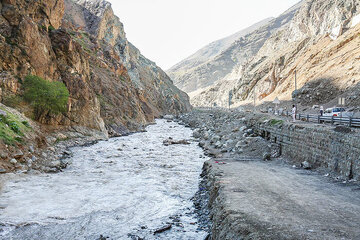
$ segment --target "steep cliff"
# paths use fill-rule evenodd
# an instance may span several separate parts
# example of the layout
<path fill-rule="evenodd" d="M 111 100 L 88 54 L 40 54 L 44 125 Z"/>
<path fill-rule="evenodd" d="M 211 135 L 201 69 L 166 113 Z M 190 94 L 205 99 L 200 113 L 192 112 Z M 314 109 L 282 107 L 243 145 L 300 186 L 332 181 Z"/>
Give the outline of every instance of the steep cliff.
<path fill-rule="evenodd" d="M 123 26 L 119 19 L 114 14 L 109 3 L 102 0 L 54 0 L 42 1 L 12 0 L 0 0 L 0 101 L 9 107 L 15 108 L 31 118 L 31 107 L 22 100 L 23 89 L 22 84 L 24 78 L 28 75 L 36 75 L 51 81 L 60 81 L 65 84 L 70 93 L 67 112 L 60 115 L 54 115 L 44 112 L 40 119 L 40 130 L 36 132 L 41 135 L 41 129 L 46 127 L 47 132 L 53 126 L 84 127 L 114 136 L 141 129 L 144 124 L 151 122 L 157 117 L 169 113 L 177 113 L 190 110 L 189 100 L 187 95 L 175 87 L 169 77 L 158 67 L 152 62 L 141 55 L 140 51 L 127 41 Z M 14 142 L 20 146 L 26 143 Z M 7 159 L 11 158 L 9 154 L 5 154 Z M 0 137 L 0 146 L 4 145 Z"/>
<path fill-rule="evenodd" d="M 255 90 L 257 102 L 271 101 L 276 97 L 286 101 L 291 101 L 293 96 L 303 105 L 322 104 L 329 106 L 335 105 L 339 96 L 346 97 L 348 105 L 359 105 L 359 100 L 357 96 L 359 89 L 358 85 L 359 63 L 358 59 L 359 51 L 359 2 L 350 0 L 335 1 L 315 0 L 303 1 L 290 23 L 279 29 L 270 36 L 255 56 L 248 62 L 240 66 L 241 70 L 234 74 L 232 83 L 221 82 L 202 92 L 192 100 L 195 105 L 211 104 L 215 102 L 220 105 L 227 106 L 227 99 L 224 95 L 230 89 L 234 90 L 234 101 L 236 105 L 247 103 L 253 99 Z M 297 70 L 297 91 L 293 94 L 295 88 L 294 79 Z"/>
<path fill-rule="evenodd" d="M 1 85 L 2 95 L 21 94 L 21 80 L 28 74 L 37 75 L 53 81 L 63 81 L 66 85 L 70 92 L 69 111 L 62 116 L 44 116 L 43 122 L 53 124 L 72 125 L 77 124 L 105 131 L 104 120 L 108 130 L 115 131 L 117 127 L 135 130 L 137 124 L 144 124 L 165 113 L 174 113 L 191 109 L 186 94 L 178 90 L 164 72 L 153 63 L 141 55 L 139 51 L 127 41 L 122 24 L 114 14 L 109 3 L 105 1 L 78 1 L 62 0 L 30 3 L 29 1 L 10 1 L 5 0 L 0 3 L 1 14 L 0 18 L 1 30 L 0 46 L 1 50 L 1 63 L 0 68 L 2 81 Z"/>
<path fill-rule="evenodd" d="M 70 32 L 74 40 L 82 45 L 85 50 L 89 53 L 89 61 L 92 68 L 90 74 L 90 83 L 100 102 L 101 108 L 101 116 L 105 121 L 108 128 L 116 132 L 124 128 L 122 124 L 131 129 L 136 125 L 140 123 L 144 124 L 165 113 L 177 113 L 183 111 L 188 111 L 190 108 L 187 95 L 175 87 L 169 77 L 154 63 L 144 57 L 137 48 L 130 43 L 126 38 L 123 26 L 118 17 L 114 15 L 111 5 L 107 2 L 102 0 L 94 0 L 90 1 L 78 0 L 65 0 L 65 13 L 63 27 L 69 29 L 73 29 Z"/>

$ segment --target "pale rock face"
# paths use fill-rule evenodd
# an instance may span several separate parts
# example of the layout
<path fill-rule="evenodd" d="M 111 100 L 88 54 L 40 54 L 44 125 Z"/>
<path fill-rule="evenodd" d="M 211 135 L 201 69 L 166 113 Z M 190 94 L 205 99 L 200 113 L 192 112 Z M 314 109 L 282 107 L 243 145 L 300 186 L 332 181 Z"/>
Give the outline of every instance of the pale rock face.
<path fill-rule="evenodd" d="M 357 15 L 353 18 L 351 27 L 355 27 L 356 25 L 360 23 L 360 14 Z"/>
<path fill-rule="evenodd" d="M 221 106 L 228 106 L 228 91 L 233 89 L 235 106 L 253 101 L 255 91 L 257 102 L 264 101 L 271 101 L 277 97 L 281 100 L 291 100 L 291 95 L 294 88 L 293 78 L 295 68 L 298 73 L 298 88 L 313 82 L 318 82 L 313 86 L 308 86 L 304 93 L 303 104 L 331 103 L 339 94 L 349 91 L 350 96 L 356 94 L 358 81 L 352 79 L 360 74 L 355 70 L 359 68 L 358 61 L 353 61 L 359 53 L 357 46 L 358 42 L 358 27 L 360 8 L 360 2 L 349 0 L 332 1 L 322 0 L 308 0 L 300 2 L 292 17 L 288 23 L 279 28 L 270 35 L 254 57 L 244 64 L 235 67 L 232 73 L 222 80 L 194 95 L 191 100 L 193 104 L 199 106 L 203 105 L 210 106 L 214 103 Z M 309 94 L 316 87 L 316 92 Z M 306 101 L 306 95 L 310 97 Z"/>
<path fill-rule="evenodd" d="M 227 38 L 213 43 L 201 50 L 193 56 L 176 65 L 168 71 L 177 86 L 190 94 L 191 102 L 194 106 L 212 106 L 215 104 L 219 106 L 227 106 L 228 102 L 228 97 L 229 91 L 233 90 L 236 83 L 243 74 L 245 67 L 257 54 L 260 49 L 264 48 L 267 39 L 274 33 L 288 24 L 292 19 L 297 10 L 301 6 L 297 5 L 275 19 L 267 19 L 251 27 L 240 32 L 245 34 L 235 35 L 238 38 L 230 38 L 233 42 L 223 47 L 222 52 L 217 52 L 212 49 L 217 47 L 216 43 L 229 39 Z M 214 52 L 218 55 L 213 56 L 202 64 L 194 67 L 189 64 L 196 60 L 201 63 L 202 59 L 207 57 L 208 52 Z M 190 70 L 187 69 L 187 65 L 191 66 Z M 273 51 L 272 47 L 266 51 Z"/>
<path fill-rule="evenodd" d="M 186 92 L 190 93 L 200 89 L 211 85 L 225 76 L 230 73 L 234 66 L 244 63 L 249 58 L 255 54 L 257 50 L 261 47 L 264 41 L 263 39 L 266 34 L 266 30 L 265 29 L 255 35 L 251 35 L 255 30 L 265 26 L 274 19 L 268 18 L 256 24 L 233 35 L 209 44 L 191 56 L 169 69 L 167 72 L 174 81 L 175 85 Z M 241 47 L 242 51 L 238 51 Z"/>
<path fill-rule="evenodd" d="M 123 24 L 119 21 L 118 17 L 114 15 L 112 8 L 110 3 L 104 0 L 65 0 L 65 4 L 68 6 L 67 9 L 74 7 L 78 9 L 76 14 L 72 14 L 75 19 L 79 18 L 76 23 L 85 29 L 90 33 L 95 36 L 99 39 L 104 40 L 109 43 L 113 48 L 118 41 L 126 41 L 126 36 L 124 30 Z M 72 5 L 71 1 L 77 5 L 77 6 Z"/>
<path fill-rule="evenodd" d="M 289 33 L 286 37 L 291 41 L 298 41 L 306 37 L 310 37 L 319 36 L 330 33 L 336 28 L 342 29 L 350 26 L 350 22 L 353 16 L 353 13 L 356 12 L 359 7 L 360 3 L 357 1 L 347 0 L 333 1 L 319 0 L 321 1 L 310 0 L 306 0 L 303 4 L 299 11 L 294 18 L 288 32 Z M 340 36 L 343 31 L 337 30 Z"/>
<path fill-rule="evenodd" d="M 227 74 L 207 88 L 198 89 L 196 92 L 190 93 L 191 99 L 191 103 L 195 106 L 212 106 L 215 104 L 219 106 L 227 107 L 229 102 L 229 96 L 228 98 L 229 91 L 234 90 L 239 80 L 244 73 L 246 67 L 256 61 L 260 62 L 264 60 L 263 56 L 259 57 L 259 51 L 262 51 L 265 56 L 272 53 L 277 46 L 277 44 L 267 45 L 267 40 L 279 31 L 289 25 L 300 5 L 298 4 L 281 15 L 277 18 L 272 20 L 265 25 L 259 27 L 252 32 L 241 38 L 241 40 L 234 44 L 229 48 L 229 52 L 234 53 L 245 54 L 239 58 L 243 60 L 238 62 L 238 64 L 232 65 Z M 251 52 L 247 51 L 251 48 Z"/>

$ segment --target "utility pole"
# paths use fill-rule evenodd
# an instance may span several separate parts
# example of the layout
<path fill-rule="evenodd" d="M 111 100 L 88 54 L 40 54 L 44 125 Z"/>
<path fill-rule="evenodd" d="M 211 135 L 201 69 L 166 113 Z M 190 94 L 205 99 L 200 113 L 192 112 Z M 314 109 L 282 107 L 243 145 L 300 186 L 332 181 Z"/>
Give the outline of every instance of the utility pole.
<path fill-rule="evenodd" d="M 297 72 L 295 69 L 295 91 L 297 91 Z"/>
<path fill-rule="evenodd" d="M 231 89 L 229 92 L 229 111 L 231 108 L 232 99 L 233 95 L 233 91 Z"/>
<path fill-rule="evenodd" d="M 296 100 L 297 88 L 297 71 L 295 68 L 294 75 L 295 84 L 294 99 L 294 103 L 297 108 Z"/>
<path fill-rule="evenodd" d="M 253 92 L 254 96 L 254 114 L 256 110 L 256 84 L 254 87 L 254 94 Z"/>

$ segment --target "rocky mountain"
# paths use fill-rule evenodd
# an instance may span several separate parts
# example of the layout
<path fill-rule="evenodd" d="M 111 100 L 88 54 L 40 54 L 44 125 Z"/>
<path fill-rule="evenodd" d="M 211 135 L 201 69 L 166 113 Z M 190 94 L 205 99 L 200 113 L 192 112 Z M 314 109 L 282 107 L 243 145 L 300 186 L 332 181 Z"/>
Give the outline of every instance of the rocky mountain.
<path fill-rule="evenodd" d="M 54 0 L 42 1 L 12 0 L 0 0 L 0 101 L 7 106 L 0 109 L 9 113 L 9 107 L 15 108 L 31 118 L 31 107 L 23 101 L 21 97 L 23 93 L 22 82 L 27 75 L 36 75 L 51 81 L 59 81 L 65 84 L 70 93 L 67 113 L 59 115 L 54 115 L 44 112 L 40 119 L 39 134 L 55 127 L 67 126 L 75 130 L 81 127 L 98 131 L 106 135 L 114 136 L 141 129 L 144 125 L 165 114 L 187 111 L 191 108 L 187 95 L 174 86 L 170 78 L 154 63 L 143 56 L 138 49 L 127 41 L 123 26 L 118 17 L 114 15 L 110 3 L 103 0 Z M 27 143 L 25 139 L 15 144 L 21 145 Z M 0 152 L 3 157 L 8 159 L 10 155 Z M 6 149 L 3 144 L 0 138 L 0 149 Z M 5 145 L 9 151 L 17 148 Z"/>
<path fill-rule="evenodd" d="M 315 104 L 321 104 L 329 107 L 335 105 L 339 96 L 345 97 L 348 105 L 356 105 L 360 103 L 358 96 L 359 92 L 359 26 L 360 10 L 358 1 L 348 0 L 335 1 L 315 0 L 301 1 L 299 8 L 290 22 L 272 33 L 254 57 L 244 64 L 234 69 L 231 81 L 220 81 L 203 91 L 192 99 L 194 105 L 209 105 L 216 103 L 223 106 L 227 106 L 227 94 L 230 89 L 234 91 L 234 101 L 236 105 L 252 102 L 255 93 L 257 102 L 271 101 L 277 96 L 283 101 L 292 101 L 293 97 L 304 106 L 311 106 Z M 297 73 L 297 91 L 295 91 L 295 69 Z"/>
<path fill-rule="evenodd" d="M 123 124 L 128 128 L 131 128 L 131 124 L 144 123 L 151 121 L 162 114 L 169 113 L 174 113 L 182 111 L 188 111 L 190 107 L 187 96 L 176 88 L 165 72 L 154 63 L 143 56 L 137 48 L 127 41 L 123 26 L 118 17 L 115 16 L 109 3 L 103 0 L 94 0 L 90 1 L 80 0 L 65 0 L 65 12 L 63 25 L 67 28 L 77 32 L 74 37 L 76 41 L 82 45 L 92 56 L 90 62 L 94 67 L 91 77 L 91 83 L 95 93 L 100 101 L 102 107 L 101 115 L 107 124 L 108 128 L 115 129 Z"/>
<path fill-rule="evenodd" d="M 268 18 L 230 36 L 213 42 L 201 49 L 195 53 L 169 69 L 167 72 L 174 81 L 175 85 L 189 93 L 198 89 L 209 86 L 214 82 L 228 73 L 237 61 L 243 61 L 240 55 L 238 60 L 236 55 L 240 53 L 232 52 L 233 45 L 240 44 L 245 44 L 242 38 L 257 29 L 269 23 L 273 18 Z M 252 53 L 246 53 L 242 55 L 251 54 Z M 225 51 L 225 54 L 221 53 Z"/>
<path fill-rule="evenodd" d="M 143 124 L 162 114 L 190 110 L 186 94 L 178 90 L 164 72 L 152 62 L 141 55 L 140 51 L 127 41 L 122 23 L 114 14 L 109 3 L 102 0 L 57 0 L 44 2 L 36 2 L 3 0 L 0 5 L 1 11 L 0 21 L 1 27 L 1 63 L 0 68 L 2 80 L 1 87 L 3 94 L 7 93 L 17 94 L 21 93 L 21 80 L 28 74 L 37 75 L 53 81 L 61 81 L 65 83 L 71 94 L 68 113 L 64 116 L 43 118 L 44 122 L 68 125 L 77 124 L 105 131 L 105 127 L 116 131 L 116 127 L 135 128 L 131 125 Z"/>
<path fill-rule="evenodd" d="M 222 82 L 228 88 L 222 89 L 221 97 L 225 92 L 227 96 L 236 75 L 242 72 L 242 66 L 248 62 L 251 58 L 255 56 L 268 38 L 280 28 L 289 23 L 293 17 L 296 11 L 299 7 L 299 3 L 277 18 L 268 18 L 240 32 L 241 33 L 225 39 L 232 39 L 231 44 L 225 45 L 224 48 L 213 56 L 194 68 L 184 70 L 180 67 L 185 64 L 181 63 L 172 68 L 168 71 L 169 75 L 173 78 L 176 85 L 188 93 L 194 99 L 208 87 L 210 92 L 215 89 L 210 86 L 216 86 Z M 203 57 L 197 57 L 197 59 L 208 58 L 205 54 Z M 199 53 L 193 56 L 197 56 L 204 51 L 200 49 Z M 210 44 L 207 48 L 211 49 L 214 44 Z M 189 60 L 185 60 L 186 64 Z M 193 103 L 197 104 L 197 100 Z M 237 39 L 234 38 L 236 35 Z"/>

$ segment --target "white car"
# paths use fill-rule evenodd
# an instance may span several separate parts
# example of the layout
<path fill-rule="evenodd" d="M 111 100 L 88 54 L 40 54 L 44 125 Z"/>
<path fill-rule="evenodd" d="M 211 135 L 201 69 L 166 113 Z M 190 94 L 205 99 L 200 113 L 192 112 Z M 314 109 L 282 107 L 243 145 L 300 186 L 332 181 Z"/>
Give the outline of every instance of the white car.
<path fill-rule="evenodd" d="M 342 107 L 335 107 L 333 108 L 329 108 L 325 110 L 324 115 L 325 116 L 344 117 L 352 117 L 354 113 L 346 111 L 346 109 Z"/>

